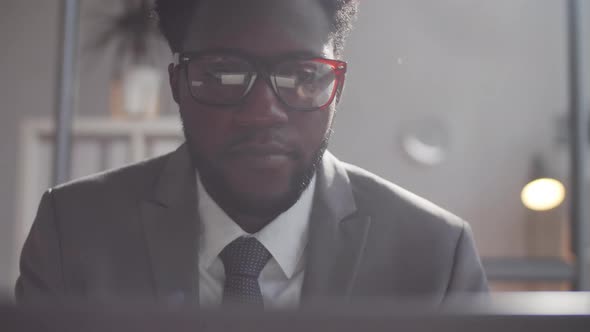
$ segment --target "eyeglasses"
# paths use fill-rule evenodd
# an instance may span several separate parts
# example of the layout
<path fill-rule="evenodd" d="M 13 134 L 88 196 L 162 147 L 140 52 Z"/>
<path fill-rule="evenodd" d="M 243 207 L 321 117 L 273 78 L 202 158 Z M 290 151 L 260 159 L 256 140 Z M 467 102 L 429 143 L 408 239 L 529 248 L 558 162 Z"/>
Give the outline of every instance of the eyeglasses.
<path fill-rule="evenodd" d="M 278 100 L 292 110 L 305 111 L 311 111 L 323 109 L 330 105 L 343 85 L 347 66 L 346 62 L 318 57 L 285 56 L 272 58 L 263 58 L 250 56 L 232 52 L 201 52 L 176 54 L 178 64 L 184 67 L 189 89 L 194 100 L 203 104 L 218 106 L 231 106 L 241 104 L 251 91 L 258 78 L 263 78 L 272 89 Z"/>

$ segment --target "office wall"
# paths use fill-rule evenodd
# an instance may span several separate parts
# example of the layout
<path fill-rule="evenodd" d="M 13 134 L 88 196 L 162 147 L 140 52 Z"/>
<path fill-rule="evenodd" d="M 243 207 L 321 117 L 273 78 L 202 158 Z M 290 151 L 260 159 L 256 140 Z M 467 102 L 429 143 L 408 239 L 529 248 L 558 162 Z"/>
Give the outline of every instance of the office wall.
<path fill-rule="evenodd" d="M 525 211 L 519 200 L 520 189 L 527 180 L 532 153 L 560 150 L 554 140 L 556 116 L 566 112 L 565 17 L 563 1 L 547 0 L 445 0 L 362 1 L 361 15 L 346 52 L 350 67 L 345 95 L 338 114 L 331 150 L 342 159 L 367 168 L 455 212 L 472 223 L 481 252 L 489 256 L 524 255 Z M 0 4 L 0 106 L 0 168 L 0 289 L 11 287 L 15 256 L 12 239 L 17 204 L 15 195 L 18 173 L 18 145 L 19 123 L 26 116 L 51 116 L 54 109 L 60 0 L 3 0 Z M 82 47 L 81 53 L 78 115 L 108 115 L 108 92 L 112 55 L 96 54 Z M 436 167 L 424 167 L 412 162 L 399 147 L 399 136 L 412 123 L 420 123 L 424 119 L 440 120 L 447 132 L 450 144 L 444 161 Z M 83 46 L 94 30 L 92 13 L 98 8 L 110 8 L 116 1 L 87 0 L 83 2 L 81 37 Z M 163 107 L 168 112 L 174 112 L 168 93 L 163 92 Z"/>
<path fill-rule="evenodd" d="M 534 153 L 557 149 L 554 143 L 557 115 L 566 112 L 567 107 L 564 2 L 548 0 L 534 1 L 469 1 L 465 0 L 419 1 L 364 1 L 358 28 L 350 42 L 349 56 L 351 67 L 344 103 L 338 118 L 334 148 L 342 158 L 361 165 L 450 209 L 472 223 L 480 249 L 487 255 L 526 255 L 524 240 L 526 211 L 520 201 L 520 191 L 528 179 L 531 160 Z M 414 120 L 440 118 L 448 130 L 450 143 L 446 160 L 436 167 L 420 167 L 407 158 L 399 149 L 399 136 Z"/>

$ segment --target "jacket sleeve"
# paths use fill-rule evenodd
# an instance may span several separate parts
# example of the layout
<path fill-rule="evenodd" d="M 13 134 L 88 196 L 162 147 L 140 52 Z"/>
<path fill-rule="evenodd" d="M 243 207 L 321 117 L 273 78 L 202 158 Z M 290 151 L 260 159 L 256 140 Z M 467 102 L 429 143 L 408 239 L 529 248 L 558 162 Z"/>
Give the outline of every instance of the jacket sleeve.
<path fill-rule="evenodd" d="M 20 260 L 20 274 L 16 283 L 15 291 L 16 303 L 31 302 L 58 295 L 62 295 L 64 291 L 64 286 L 62 268 L 62 262 L 59 233 L 58 223 L 54 206 L 52 192 L 50 188 L 42 197 L 39 208 L 31 229 L 22 249 Z"/>
<path fill-rule="evenodd" d="M 473 235 L 469 225 L 463 221 L 463 226 L 458 240 L 456 245 L 452 267 L 451 277 L 447 289 L 446 295 L 465 293 L 483 292 L 487 293 L 489 290 L 486 276 L 473 239 Z"/>

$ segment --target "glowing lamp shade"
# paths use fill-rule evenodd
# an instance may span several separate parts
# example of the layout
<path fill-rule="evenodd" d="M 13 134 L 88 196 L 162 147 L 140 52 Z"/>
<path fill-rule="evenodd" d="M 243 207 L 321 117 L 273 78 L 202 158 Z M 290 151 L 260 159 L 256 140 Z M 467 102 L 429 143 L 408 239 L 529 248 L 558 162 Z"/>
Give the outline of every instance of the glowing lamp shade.
<path fill-rule="evenodd" d="M 523 189 L 521 193 L 521 198 L 524 205 L 529 209 L 536 211 L 545 211 L 553 209 L 559 206 L 565 198 L 566 193 L 565 188 L 561 182 L 557 180 L 549 178 L 540 178 L 528 183 Z"/>

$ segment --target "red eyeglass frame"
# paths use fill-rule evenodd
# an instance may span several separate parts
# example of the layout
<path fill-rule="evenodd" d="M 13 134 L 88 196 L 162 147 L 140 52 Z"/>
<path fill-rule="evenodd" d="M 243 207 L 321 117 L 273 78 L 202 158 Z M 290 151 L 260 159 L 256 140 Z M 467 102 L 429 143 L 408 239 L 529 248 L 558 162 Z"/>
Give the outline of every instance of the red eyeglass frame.
<path fill-rule="evenodd" d="M 206 56 L 222 56 L 227 55 L 241 58 L 252 65 L 256 70 L 257 78 L 262 77 L 271 88 L 276 98 L 286 107 L 291 110 L 298 111 L 315 111 L 325 109 L 334 102 L 338 94 L 342 91 L 344 84 L 347 68 L 347 63 L 344 61 L 313 56 L 297 54 L 291 54 L 269 57 L 254 56 L 235 50 L 209 50 L 198 52 L 189 52 L 175 53 L 175 65 L 180 66 L 184 69 L 187 82 L 189 82 L 188 63 L 195 58 Z M 309 108 L 300 108 L 292 106 L 285 102 L 278 92 L 271 78 L 272 68 L 283 62 L 297 60 L 316 61 L 328 65 L 334 70 L 335 80 L 334 88 L 327 102 L 321 106 Z M 235 102 L 221 103 L 216 103 L 203 100 L 193 94 L 192 88 L 188 90 L 192 98 L 199 103 L 210 106 L 229 107 L 241 104 L 248 96 L 253 88 L 249 88 L 240 99 Z"/>

